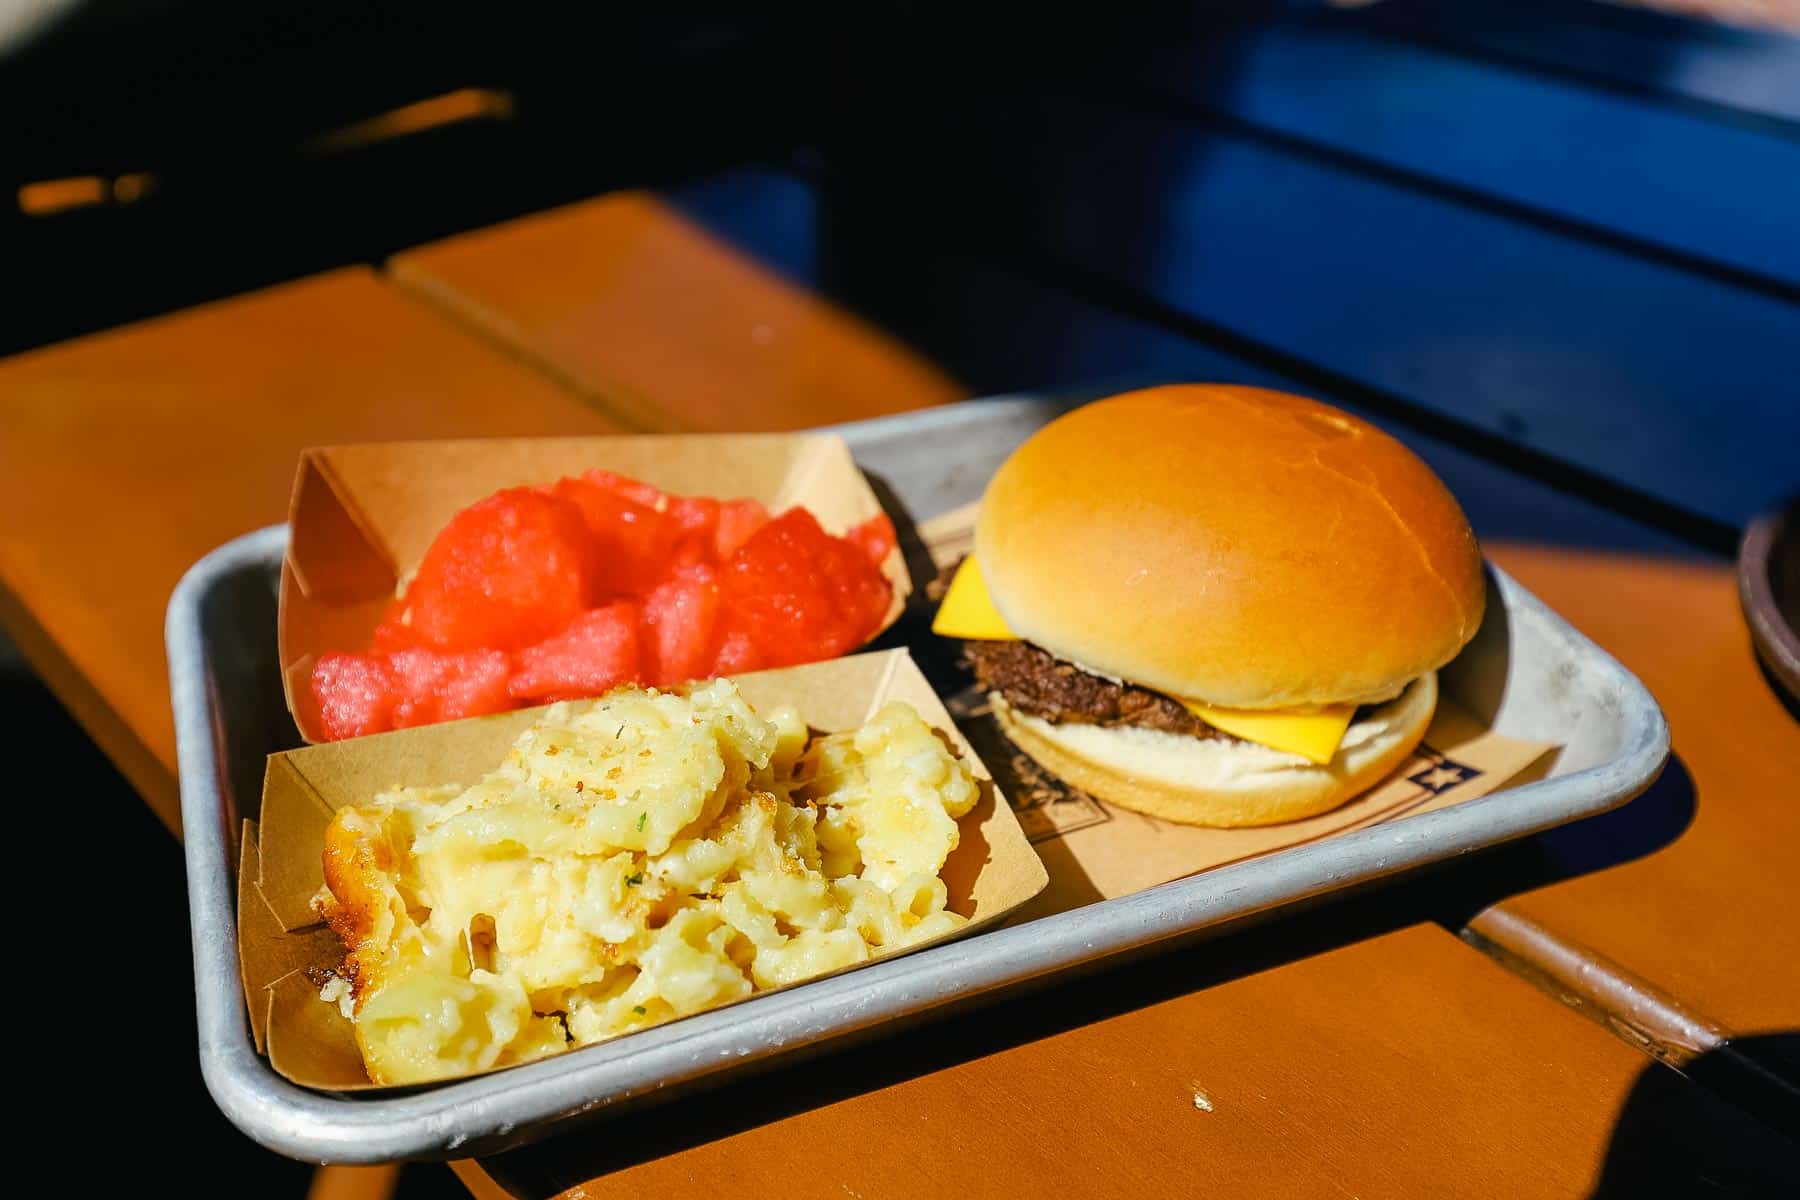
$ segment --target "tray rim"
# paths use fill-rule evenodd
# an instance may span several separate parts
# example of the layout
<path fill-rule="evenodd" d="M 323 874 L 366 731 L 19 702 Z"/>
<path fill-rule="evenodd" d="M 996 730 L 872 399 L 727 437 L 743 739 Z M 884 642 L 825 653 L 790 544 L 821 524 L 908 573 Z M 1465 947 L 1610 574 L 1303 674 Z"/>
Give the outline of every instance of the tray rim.
<path fill-rule="evenodd" d="M 176 726 L 201 1067 L 206 1086 L 221 1110 L 246 1136 L 279 1153 L 314 1162 L 362 1163 L 465 1157 L 519 1145 L 544 1126 L 806 1044 L 861 1031 L 1090 961 L 1138 950 L 1230 920 L 1487 847 L 1616 807 L 1643 792 L 1658 776 L 1669 753 L 1668 725 L 1654 699 L 1635 676 L 1498 568 L 1488 565 L 1505 607 L 1537 612 L 1618 691 L 1623 739 L 1613 759 L 1444 809 L 1338 835 L 1031 922 L 1004 927 L 551 1059 L 409 1093 L 362 1098 L 313 1092 L 283 1080 L 253 1049 L 236 958 L 236 919 L 231 848 L 202 605 L 212 584 L 245 568 L 280 564 L 287 527 L 275 524 L 228 541 L 191 566 L 171 596 L 165 627 Z M 1044 403 L 1044 397 L 1004 397 L 834 427 L 856 442 L 956 424 L 960 417 L 991 416 L 997 403 Z"/>

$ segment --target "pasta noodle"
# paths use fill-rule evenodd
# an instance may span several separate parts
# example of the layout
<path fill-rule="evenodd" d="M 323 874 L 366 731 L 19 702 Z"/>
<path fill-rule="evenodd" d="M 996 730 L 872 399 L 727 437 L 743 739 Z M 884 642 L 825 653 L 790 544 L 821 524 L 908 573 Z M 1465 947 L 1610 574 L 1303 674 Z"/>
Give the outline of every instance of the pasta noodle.
<path fill-rule="evenodd" d="M 370 1079 L 387 1084 L 413 1083 L 496 1068 L 606 1039 L 848 966 L 958 928 L 939 873 L 958 840 L 957 820 L 976 803 L 977 785 L 966 767 L 908 704 L 892 702 L 856 730 L 813 737 L 791 707 L 758 715 L 727 679 L 681 691 L 625 690 L 595 701 L 554 705 L 519 736 L 499 766 L 470 788 L 400 788 L 337 811 L 325 836 L 325 887 L 315 901 L 346 946 L 345 964 L 320 992 L 352 1021 Z"/>

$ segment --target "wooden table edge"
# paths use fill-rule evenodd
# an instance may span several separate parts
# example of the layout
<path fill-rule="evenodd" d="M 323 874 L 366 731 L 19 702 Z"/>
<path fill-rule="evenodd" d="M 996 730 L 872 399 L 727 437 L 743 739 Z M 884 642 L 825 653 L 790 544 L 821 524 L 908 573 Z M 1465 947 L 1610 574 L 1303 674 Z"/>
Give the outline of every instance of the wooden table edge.
<path fill-rule="evenodd" d="M 499 311 L 467 295 L 417 265 L 411 254 L 403 253 L 386 259 L 379 277 L 398 294 L 433 311 L 456 328 L 546 378 L 549 382 L 632 432 L 676 433 L 689 431 L 684 423 L 669 420 L 669 413 L 644 394 L 615 381 L 604 388 L 593 386 L 559 364 L 553 356 L 540 350 L 528 334 Z"/>

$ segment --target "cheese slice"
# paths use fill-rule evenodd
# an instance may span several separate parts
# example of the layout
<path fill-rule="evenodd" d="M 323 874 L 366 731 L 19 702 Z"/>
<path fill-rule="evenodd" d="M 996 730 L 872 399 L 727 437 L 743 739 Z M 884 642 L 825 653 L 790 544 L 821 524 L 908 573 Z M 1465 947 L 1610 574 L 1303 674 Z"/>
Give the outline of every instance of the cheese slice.
<path fill-rule="evenodd" d="M 1196 717 L 1224 732 L 1271 748 L 1297 754 L 1319 765 L 1328 764 L 1335 755 L 1356 709 L 1354 704 L 1332 705 L 1310 710 L 1256 710 L 1223 708 L 1187 698 L 1175 698 Z M 1017 640 L 997 610 L 986 587 L 974 555 L 965 558 L 953 578 L 931 626 L 934 634 L 969 640 Z"/>
<path fill-rule="evenodd" d="M 1178 701 L 1195 716 L 1218 729 L 1242 739 L 1299 755 L 1318 765 L 1328 764 L 1335 755 L 1356 710 L 1356 704 L 1333 705 L 1307 711 L 1226 709 L 1178 697 Z"/>
<path fill-rule="evenodd" d="M 975 557 L 971 555 L 964 558 L 953 578 L 932 624 L 932 631 L 942 636 L 970 640 L 1017 640 L 994 605 L 981 574 Z"/>

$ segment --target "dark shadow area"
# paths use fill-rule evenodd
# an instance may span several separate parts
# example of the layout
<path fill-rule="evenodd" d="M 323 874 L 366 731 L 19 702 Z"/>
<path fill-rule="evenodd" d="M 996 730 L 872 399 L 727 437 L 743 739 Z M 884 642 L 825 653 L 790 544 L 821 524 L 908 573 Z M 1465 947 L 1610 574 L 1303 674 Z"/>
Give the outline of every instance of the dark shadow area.
<path fill-rule="evenodd" d="M 1388 0 L 1364 9 L 1331 15 L 1342 26 L 1420 42 L 1509 66 L 1564 75 L 1586 85 L 1604 87 L 1682 107 L 1716 121 L 1780 137 L 1800 138 L 1800 44 L 1774 33 L 1684 17 L 1639 6 L 1587 3 L 1576 0 Z"/>
<path fill-rule="evenodd" d="M 86 0 L 0 55 L 0 108 L 32 117 L 7 123 L 0 161 L 0 234 L 14 295 L 32 303 L 13 306 L 0 336 L 2 354 L 338 266 L 378 262 L 405 247 L 615 189 L 673 182 L 791 146 L 819 107 L 822 72 L 818 25 L 794 2 L 731 14 L 686 5 L 595 8 L 530 2 L 496 10 L 486 6 L 332 0 L 289 11 L 206 0 L 179 4 Z M 13 198 L 21 186 L 71 178 L 100 191 L 94 201 L 23 214 Z M 395 109 L 471 90 L 482 94 L 468 111 L 432 109 L 372 132 L 357 125 Z"/>
<path fill-rule="evenodd" d="M 226 798 L 234 810 L 226 815 L 229 844 L 236 848 L 242 819 L 258 820 L 266 757 L 304 744 L 286 703 L 273 633 L 278 619 L 279 565 L 273 564 L 242 570 L 222 578 L 202 599 L 201 618 L 208 642 L 214 689 L 229 701 L 219 706 L 217 733 L 221 757 L 228 769 Z"/>
<path fill-rule="evenodd" d="M 1785 1032 L 1733 1038 L 1724 1045 L 1703 1055 L 1682 1068 L 1686 1075 L 1721 1095 L 1730 1097 L 1742 1108 L 1795 1142 L 1795 1156 L 1800 1159 L 1800 1032 Z"/>
<path fill-rule="evenodd" d="M 435 1163 L 412 1163 L 402 1167 L 397 1185 L 390 1200 L 469 1200 L 470 1192 L 447 1165 Z"/>
<path fill-rule="evenodd" d="M 1534 851 L 1540 868 L 1523 872 L 1513 891 L 1529 890 L 1553 879 L 1591 873 L 1647 856 L 1676 840 L 1693 821 L 1700 800 L 1692 777 L 1678 755 L 1671 754 L 1660 776 L 1641 796 L 1625 805 L 1589 819 L 1548 831 L 1522 843 L 1520 848 Z"/>
<path fill-rule="evenodd" d="M 1727 289 L 1569 237 L 1548 235 L 1386 183 L 1376 183 L 1175 119 L 1139 114 L 1118 103 L 1042 88 L 920 123 L 914 144 L 894 157 L 903 172 L 961 178 L 965 187 L 919 197 L 908 216 L 924 246 L 944 246 L 1038 276 L 1091 304 L 1206 344 L 1357 406 L 1725 552 L 1735 544 L 1737 520 L 1789 485 L 1789 466 L 1753 429 L 1775 436 L 1794 415 L 1757 399 L 1748 377 L 1765 370 L 1777 341 L 1749 336 L 1757 324 L 1791 325 L 1794 310 L 1763 297 Z M 1716 384 L 1678 342 L 1651 332 L 1680 311 L 1704 324 L 1725 321 L 1728 308 L 1742 314 L 1720 343 L 1737 342 L 1734 373 L 1744 378 L 1743 419 L 1699 428 L 1690 397 Z M 1632 366 L 1615 370 L 1628 345 Z"/>
<path fill-rule="evenodd" d="M 1780 1034 L 1737 1040 L 1690 1063 L 1679 1074 L 1660 1064 L 1647 1064 L 1621 1109 L 1599 1179 L 1590 1195 L 1596 1200 L 1658 1196 L 1792 1197 L 1800 1191 L 1800 1133 L 1800 1094 L 1791 1085 L 1759 1071 L 1756 1064 L 1774 1056 L 1792 1064 L 1800 1057 L 1800 1035 Z M 1758 1077 L 1758 1089 L 1747 1093 L 1744 1082 Z M 1737 1106 L 1719 1099 L 1720 1094 L 1735 1096 Z"/>
<path fill-rule="evenodd" d="M 49 879 L 41 862 L 25 868 L 29 886 L 54 888 L 62 937 L 45 928 L 31 935 L 32 971 L 65 984 L 56 988 L 58 1026 L 68 1034 L 19 1040 L 21 1078 L 57 1080 L 104 1098 L 100 1123 L 105 1152 L 58 1167 L 56 1191 L 95 1195 L 141 1191 L 149 1180 L 196 1195 L 226 1194 L 297 1200 L 307 1194 L 314 1167 L 266 1151 L 238 1132 L 216 1107 L 201 1078 L 197 1053 L 185 873 L 181 847 L 0 635 L 0 711 L 8 715 L 13 748 L 46 767 L 15 798 L 12 839 L 34 859 L 46 857 L 46 848 L 78 848 L 79 866 Z M 468 1193 L 445 1166 L 424 1163 L 403 1169 L 393 1200 L 453 1200 Z M 185 1166 L 181 1155 L 198 1156 L 200 1167 Z"/>
<path fill-rule="evenodd" d="M 19 1039 L 19 1076 L 105 1098 L 97 1114 L 104 1152 L 68 1162 L 56 1190 L 93 1195 L 140 1190 L 148 1177 L 177 1182 L 185 1172 L 171 1152 L 177 1148 L 202 1155 L 204 1178 L 233 1180 L 242 1195 L 303 1197 L 312 1169 L 263 1150 L 238 1133 L 216 1109 L 201 1080 L 197 1055 L 184 869 L 181 848 L 4 640 L 0 640 L 0 710 L 7 714 L 13 751 L 42 766 L 35 780 L 14 795 L 11 838 L 21 854 L 34 861 L 25 868 L 32 889 L 57 897 L 58 920 L 30 934 L 32 972 L 42 979 L 64 981 L 55 988 L 59 1036 Z M 52 868 L 47 860 L 74 853 L 80 864 Z"/>
<path fill-rule="evenodd" d="M 1792 469 L 1774 449 L 1794 415 L 1758 397 L 1796 315 L 1791 304 L 1617 240 L 1614 225 L 1558 226 L 1466 194 L 1435 194 L 1417 182 L 1180 112 L 1150 111 L 1120 90 L 1133 64 L 1185 38 L 1201 49 L 1276 14 L 1318 6 L 1238 4 L 1161 10 L 1155 24 L 1109 18 L 1078 29 L 1046 21 L 1017 56 L 980 23 L 965 26 L 929 4 L 903 32 L 912 51 L 870 56 L 869 100 L 847 135 L 822 142 L 814 171 L 821 194 L 821 283 L 885 323 L 930 325 L 930 262 L 948 252 L 1034 276 L 1057 291 L 1216 351 L 1668 530 L 1711 551 L 1729 551 L 1741 520 L 1787 482 Z M 1559 127 L 1554 109 L 1534 126 L 1510 126 L 1505 113 L 1450 90 L 1437 95 L 1439 120 L 1496 143 Z M 1210 96 L 1232 96 L 1257 64 L 1221 52 L 1185 81 Z M 1732 395 L 1733 418 L 1698 418 L 1695 397 Z M 996 68 L 972 80 L 961 64 L 984 56 Z M 1800 173 L 1800 161 L 1786 156 L 1770 173 Z M 1688 350 L 1698 340 L 1716 348 L 1702 360 Z M 910 79 L 911 87 L 883 87 L 882 77 Z M 894 90 L 917 101 L 881 103 Z"/>
<path fill-rule="evenodd" d="M 943 595 L 930 549 L 921 538 L 917 525 L 919 517 L 909 511 L 890 483 L 877 473 L 865 470 L 865 477 L 882 507 L 894 524 L 897 540 L 913 589 L 901 618 L 873 644 L 878 649 L 906 647 L 920 640 L 919 634 L 929 632 L 930 619 Z"/>
<path fill-rule="evenodd" d="M 1084 77 L 1132 25 L 1127 6 L 1064 8 L 1007 1 L 991 4 L 965 5 L 928 1 L 866 5 L 838 25 L 830 44 L 834 62 L 832 104 L 817 140 L 803 147 L 799 160 L 818 183 L 820 199 L 819 245 L 820 285 L 830 294 L 846 297 L 881 323 L 918 310 L 921 254 L 937 249 L 951 231 L 938 214 L 946 203 L 955 205 L 981 183 L 963 164 L 919 136 L 923 123 L 1011 94 Z M 1264 10 L 1265 0 L 1230 5 L 1234 12 Z M 1120 253 L 1136 252 L 1128 235 Z"/>

